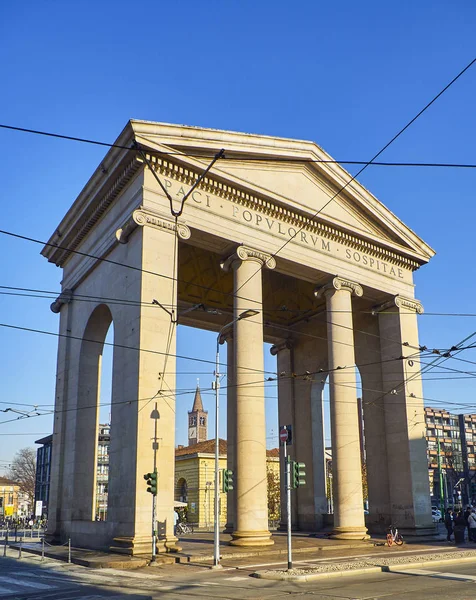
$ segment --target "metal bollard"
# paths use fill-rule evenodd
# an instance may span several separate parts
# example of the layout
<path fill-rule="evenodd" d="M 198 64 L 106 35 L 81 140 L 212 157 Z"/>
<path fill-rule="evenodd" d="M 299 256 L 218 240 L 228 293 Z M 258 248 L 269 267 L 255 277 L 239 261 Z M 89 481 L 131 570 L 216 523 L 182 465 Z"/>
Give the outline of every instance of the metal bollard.
<path fill-rule="evenodd" d="M 19 546 L 19 553 L 18 558 L 21 559 L 22 557 L 22 543 L 23 539 L 21 536 Z"/>
<path fill-rule="evenodd" d="M 43 537 L 42 539 L 42 543 L 41 558 L 42 562 L 44 560 L 45 548 L 45 542 Z"/>
<path fill-rule="evenodd" d="M 5 557 L 7 552 L 8 540 L 8 532 L 7 530 L 5 537 L 5 541 L 3 555 Z"/>
<path fill-rule="evenodd" d="M 71 563 L 71 538 L 68 538 L 68 563 Z"/>

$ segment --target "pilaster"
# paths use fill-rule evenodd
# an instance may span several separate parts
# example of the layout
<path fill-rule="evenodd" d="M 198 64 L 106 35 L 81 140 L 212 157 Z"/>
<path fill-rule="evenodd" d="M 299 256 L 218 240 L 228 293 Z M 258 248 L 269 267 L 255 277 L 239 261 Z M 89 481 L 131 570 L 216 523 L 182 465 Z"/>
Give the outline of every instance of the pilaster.
<path fill-rule="evenodd" d="M 425 427 L 422 386 L 420 368 L 417 314 L 423 314 L 423 308 L 420 302 L 414 299 L 395 295 L 389 302 L 374 308 L 373 312 L 378 316 L 380 335 L 382 378 L 387 450 L 388 472 L 391 479 L 390 490 L 390 504 L 391 518 L 406 535 L 426 535 L 432 532 L 431 508 L 426 449 Z"/>

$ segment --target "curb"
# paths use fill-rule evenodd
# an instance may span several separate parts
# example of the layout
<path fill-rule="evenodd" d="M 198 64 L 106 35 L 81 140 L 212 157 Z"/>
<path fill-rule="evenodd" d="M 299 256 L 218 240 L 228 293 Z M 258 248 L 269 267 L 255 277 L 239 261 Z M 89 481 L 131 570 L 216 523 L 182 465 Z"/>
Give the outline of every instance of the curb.
<path fill-rule="evenodd" d="M 323 552 L 340 550 L 359 549 L 365 544 L 369 547 L 374 547 L 380 545 L 380 543 L 372 540 L 350 544 L 341 544 L 334 546 L 312 546 L 300 548 L 293 548 L 293 554 L 300 554 L 316 552 Z M 287 555 L 287 548 L 273 550 L 261 551 L 229 552 L 221 552 L 221 560 L 265 556 L 283 556 Z M 183 553 L 178 553 L 176 558 L 181 559 L 175 562 L 187 562 L 198 563 L 212 561 L 214 558 L 213 554 L 205 555 L 195 555 Z"/>
<path fill-rule="evenodd" d="M 114 568 L 126 570 L 139 568 L 147 566 L 149 561 L 145 559 L 134 558 L 110 561 L 99 558 L 95 559 L 91 559 L 76 557 L 72 553 L 71 560 L 71 564 L 75 564 L 86 567 L 95 568 Z M 68 558 L 67 554 L 61 554 L 45 551 L 43 557 L 56 560 L 63 562 L 67 562 Z M 22 553 L 26 553 L 34 555 L 41 556 L 41 549 L 28 548 L 22 547 Z M 20 545 L 16 544 L 7 546 L 13 550 L 18 550 Z"/>
<path fill-rule="evenodd" d="M 470 562 L 476 562 L 476 555 L 468 557 L 450 558 L 444 559 L 403 563 L 392 565 L 379 565 L 346 570 L 304 574 L 302 575 L 288 575 L 284 573 L 270 572 L 257 572 L 250 574 L 253 577 L 270 580 L 278 580 L 296 582 L 304 582 L 337 577 L 386 572 L 398 572 L 399 570 L 423 567 L 439 566 L 453 563 Z"/>
<path fill-rule="evenodd" d="M 454 563 L 469 562 L 476 562 L 476 554 L 475 556 L 442 559 L 440 560 L 414 562 L 383 566 L 381 567 L 382 571 L 392 572 L 401 569 L 424 567 L 437 566 Z"/>
<path fill-rule="evenodd" d="M 302 582 L 313 581 L 319 579 L 326 579 L 338 577 L 345 577 L 355 575 L 378 573 L 382 573 L 382 567 L 378 566 L 373 567 L 367 567 L 358 569 L 341 571 L 325 572 L 301 575 L 290 575 L 273 573 L 259 572 L 252 573 L 251 576 L 262 579 L 273 580 L 278 580 L 296 582 Z"/>

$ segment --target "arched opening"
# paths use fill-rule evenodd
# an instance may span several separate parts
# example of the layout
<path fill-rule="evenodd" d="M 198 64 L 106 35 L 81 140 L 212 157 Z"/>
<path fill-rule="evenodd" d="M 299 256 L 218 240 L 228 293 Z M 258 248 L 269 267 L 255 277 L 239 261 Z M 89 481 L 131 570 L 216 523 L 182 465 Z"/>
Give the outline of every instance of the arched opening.
<path fill-rule="evenodd" d="M 186 481 L 184 478 L 180 478 L 177 483 L 176 485 L 175 494 L 175 500 L 181 502 L 188 502 L 188 486 Z"/>
<path fill-rule="evenodd" d="M 112 372 L 112 346 L 105 346 L 105 340 L 113 340 L 112 314 L 106 305 L 98 305 L 90 316 L 83 335 L 80 352 L 75 441 L 74 500 L 73 519 L 82 520 L 105 520 L 107 516 L 107 503 L 109 468 L 110 421 L 109 417 L 110 407 Z M 109 350 L 105 354 L 105 347 Z"/>
<path fill-rule="evenodd" d="M 107 520 L 108 508 L 108 498 L 110 454 L 109 450 L 111 438 L 112 381 L 114 330 L 113 321 L 111 322 L 106 336 L 100 363 L 100 372 L 99 376 L 100 386 L 100 391 L 98 402 L 97 449 L 96 481 L 95 496 L 95 517 L 96 521 L 103 521 Z"/>

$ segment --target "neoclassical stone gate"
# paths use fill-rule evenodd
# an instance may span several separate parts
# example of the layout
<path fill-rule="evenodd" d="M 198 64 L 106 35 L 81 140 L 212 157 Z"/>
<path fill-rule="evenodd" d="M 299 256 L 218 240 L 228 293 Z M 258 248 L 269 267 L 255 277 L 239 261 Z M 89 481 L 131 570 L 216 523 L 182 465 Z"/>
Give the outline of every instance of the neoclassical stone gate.
<path fill-rule="evenodd" d="M 321 148 L 310 142 L 131 120 L 116 142 L 132 151 L 112 147 L 41 253 L 63 270 L 62 294 L 51 308 L 60 314 L 60 324 L 49 524 L 49 535 L 59 538 L 72 536 L 75 544 L 139 554 L 150 547 L 151 499 L 142 478 L 153 462 L 151 409 L 157 401 L 159 414 L 158 492 L 159 550 L 174 549 L 173 520 L 175 400 L 175 323 L 216 330 L 251 308 L 256 316 L 236 321 L 226 337 L 229 467 L 235 471 L 236 489 L 229 501 L 228 528 L 236 545 L 264 545 L 273 543 L 267 524 L 263 341 L 271 342 L 278 362 L 279 422 L 294 426 L 292 457 L 307 464 L 307 485 L 295 493 L 294 526 L 306 530 L 320 529 L 326 508 L 323 409 L 323 387 L 329 384 L 334 487 L 334 538 L 361 539 L 370 531 L 395 521 L 406 534 L 428 533 L 431 523 L 417 324 L 423 306 L 414 298 L 413 271 L 430 260 L 434 251 L 355 180 L 329 201 L 351 178 L 339 165 L 319 162 L 330 158 Z M 114 322 L 114 341 L 108 521 L 94 522 L 99 373 L 104 340 L 110 323 Z M 370 512 L 364 523 L 355 366 L 361 375 Z M 183 199 L 220 148 L 226 151 L 183 203 Z M 199 348 L 190 348 L 190 355 L 199 356 Z"/>

